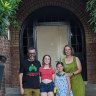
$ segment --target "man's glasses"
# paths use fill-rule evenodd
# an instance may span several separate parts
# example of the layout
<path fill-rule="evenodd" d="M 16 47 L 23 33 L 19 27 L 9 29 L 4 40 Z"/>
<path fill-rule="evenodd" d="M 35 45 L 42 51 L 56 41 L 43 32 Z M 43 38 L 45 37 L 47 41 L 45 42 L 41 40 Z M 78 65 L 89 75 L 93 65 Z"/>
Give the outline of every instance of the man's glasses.
<path fill-rule="evenodd" d="M 30 55 L 35 55 L 35 53 L 27 53 Z"/>

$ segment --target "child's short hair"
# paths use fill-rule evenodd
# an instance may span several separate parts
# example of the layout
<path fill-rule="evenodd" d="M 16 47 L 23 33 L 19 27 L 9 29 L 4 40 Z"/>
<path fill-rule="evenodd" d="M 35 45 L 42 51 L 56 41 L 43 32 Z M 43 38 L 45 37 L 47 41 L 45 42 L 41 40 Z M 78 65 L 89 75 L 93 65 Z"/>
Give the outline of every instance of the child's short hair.
<path fill-rule="evenodd" d="M 56 68 L 60 63 L 63 67 L 63 63 L 60 61 L 58 61 L 56 65 Z"/>
<path fill-rule="evenodd" d="M 60 63 L 63 67 L 63 71 L 64 71 L 64 67 L 63 62 L 59 61 L 58 61 L 56 65 L 56 68 Z"/>

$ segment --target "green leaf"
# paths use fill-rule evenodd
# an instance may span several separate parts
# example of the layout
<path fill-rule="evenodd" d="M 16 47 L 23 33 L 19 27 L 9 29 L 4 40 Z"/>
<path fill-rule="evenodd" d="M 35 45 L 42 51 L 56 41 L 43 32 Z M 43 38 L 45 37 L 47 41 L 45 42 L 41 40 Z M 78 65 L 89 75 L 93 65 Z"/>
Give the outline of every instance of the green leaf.
<path fill-rule="evenodd" d="M 89 12 L 90 16 L 90 18 L 88 22 L 91 24 L 89 25 L 93 25 L 95 34 L 96 32 L 96 0 L 90 0 L 86 3 L 87 7 L 86 5 L 86 11 Z"/>
<path fill-rule="evenodd" d="M 5 28 L 9 28 L 11 27 L 9 26 L 13 27 L 11 26 L 15 27 L 13 26 L 17 27 L 18 29 L 17 25 L 18 27 L 18 24 L 16 20 L 16 12 L 18 8 L 18 6 L 21 1 L 22 0 L 0 0 L 0 36 L 6 37 L 6 34 L 3 32 L 5 32 Z M 10 23 L 12 25 L 8 26 L 6 23 L 6 21 L 9 21 Z M 5 34 L 5 35 L 4 36 L 4 34 Z"/>

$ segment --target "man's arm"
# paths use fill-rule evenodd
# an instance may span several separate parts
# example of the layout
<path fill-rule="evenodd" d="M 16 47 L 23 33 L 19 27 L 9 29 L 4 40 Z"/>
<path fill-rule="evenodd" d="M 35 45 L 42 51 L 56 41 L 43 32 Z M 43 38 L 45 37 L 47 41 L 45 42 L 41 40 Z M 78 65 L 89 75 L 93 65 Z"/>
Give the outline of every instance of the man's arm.
<path fill-rule="evenodd" d="M 24 92 L 22 81 L 23 73 L 20 73 L 19 76 L 20 88 L 20 92 L 23 96 Z"/>

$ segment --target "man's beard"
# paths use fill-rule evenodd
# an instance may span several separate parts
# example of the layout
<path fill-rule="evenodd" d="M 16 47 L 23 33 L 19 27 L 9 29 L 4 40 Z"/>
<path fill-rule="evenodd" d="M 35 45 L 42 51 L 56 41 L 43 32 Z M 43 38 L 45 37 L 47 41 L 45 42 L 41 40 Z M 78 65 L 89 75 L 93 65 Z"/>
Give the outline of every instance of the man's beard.
<path fill-rule="evenodd" d="M 30 61 L 34 61 L 35 57 L 31 57 L 30 55 L 29 59 Z"/>

